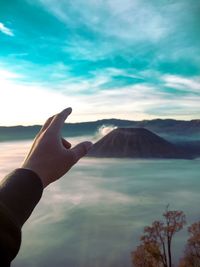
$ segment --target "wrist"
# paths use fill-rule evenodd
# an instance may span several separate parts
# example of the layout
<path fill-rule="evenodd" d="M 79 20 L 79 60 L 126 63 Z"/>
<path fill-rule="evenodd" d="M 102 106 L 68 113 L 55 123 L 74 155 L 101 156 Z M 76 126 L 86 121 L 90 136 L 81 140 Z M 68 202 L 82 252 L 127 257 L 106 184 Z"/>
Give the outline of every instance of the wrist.
<path fill-rule="evenodd" d="M 39 173 L 34 169 L 28 166 L 24 165 L 21 165 L 23 166 L 17 169 L 22 170 L 28 171 L 34 174 L 35 174 L 35 177 L 36 175 L 39 180 L 40 180 L 42 188 L 44 189 L 45 188 L 44 181 Z"/>

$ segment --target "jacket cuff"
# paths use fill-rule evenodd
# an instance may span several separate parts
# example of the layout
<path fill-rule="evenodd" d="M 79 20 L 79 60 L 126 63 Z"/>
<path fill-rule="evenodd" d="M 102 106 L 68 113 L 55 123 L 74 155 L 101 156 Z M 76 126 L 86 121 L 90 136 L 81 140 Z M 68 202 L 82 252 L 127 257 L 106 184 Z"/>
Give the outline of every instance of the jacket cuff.
<path fill-rule="evenodd" d="M 34 208 L 37 204 L 42 196 L 43 188 L 42 182 L 40 178 L 36 173 L 31 170 L 21 168 L 15 170 L 6 176 L 3 180 L 0 185 L 0 200 L 4 206 L 5 205 L 12 215 L 15 220 L 19 225 L 21 227 L 30 216 Z"/>

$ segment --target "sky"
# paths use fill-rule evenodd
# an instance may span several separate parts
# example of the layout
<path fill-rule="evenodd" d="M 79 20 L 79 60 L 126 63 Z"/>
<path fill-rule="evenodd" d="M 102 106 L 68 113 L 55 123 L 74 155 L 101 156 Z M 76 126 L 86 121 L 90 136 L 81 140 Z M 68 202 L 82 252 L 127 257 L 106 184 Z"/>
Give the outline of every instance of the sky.
<path fill-rule="evenodd" d="M 90 121 L 106 118 L 115 118 L 137 120 L 160 118 L 170 118 L 188 120 L 200 118 L 200 0 L 61 0 L 0 0 L 0 126 L 42 124 L 46 118 L 69 106 L 73 108 L 73 112 L 68 122 Z"/>

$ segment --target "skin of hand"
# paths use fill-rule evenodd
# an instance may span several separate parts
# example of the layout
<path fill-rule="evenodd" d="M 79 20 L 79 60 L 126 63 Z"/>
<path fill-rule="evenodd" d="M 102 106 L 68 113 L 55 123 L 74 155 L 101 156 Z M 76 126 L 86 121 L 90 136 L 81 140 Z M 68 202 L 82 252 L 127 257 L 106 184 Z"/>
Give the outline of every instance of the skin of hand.
<path fill-rule="evenodd" d="M 34 171 L 41 179 L 44 188 L 51 183 L 55 181 L 68 172 L 73 165 L 77 163 L 78 160 L 87 154 L 93 143 L 87 141 L 80 143 L 72 148 L 70 143 L 61 136 L 61 130 L 67 117 L 71 114 L 72 110 L 71 108 L 68 108 L 55 115 L 49 118 L 45 123 L 36 137 L 30 150 L 21 167 L 27 169 Z"/>

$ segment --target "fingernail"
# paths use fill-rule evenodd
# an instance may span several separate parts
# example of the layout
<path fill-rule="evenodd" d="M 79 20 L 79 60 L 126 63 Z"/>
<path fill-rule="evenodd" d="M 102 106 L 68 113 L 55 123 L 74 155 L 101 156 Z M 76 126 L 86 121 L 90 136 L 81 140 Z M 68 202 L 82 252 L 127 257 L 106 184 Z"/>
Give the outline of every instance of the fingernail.
<path fill-rule="evenodd" d="M 73 108 L 69 107 L 65 109 L 64 108 L 64 112 L 68 112 L 66 113 L 71 114 L 72 110 L 72 109 Z"/>

